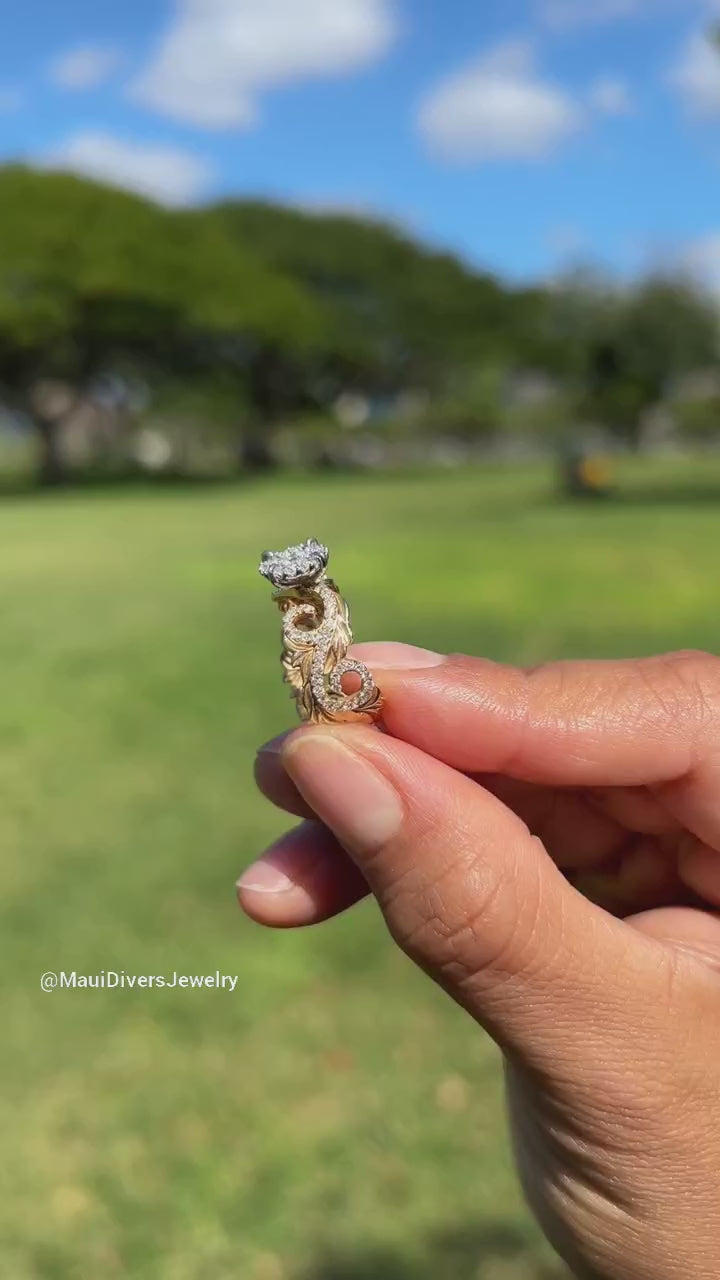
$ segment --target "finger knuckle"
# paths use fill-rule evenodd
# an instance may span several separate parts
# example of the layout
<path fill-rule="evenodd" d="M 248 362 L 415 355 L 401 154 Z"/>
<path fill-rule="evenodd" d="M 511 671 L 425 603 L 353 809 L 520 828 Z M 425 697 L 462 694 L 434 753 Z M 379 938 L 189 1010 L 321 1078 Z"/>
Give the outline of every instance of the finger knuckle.
<path fill-rule="evenodd" d="M 716 723 L 720 704 L 720 658 L 709 653 L 692 650 L 684 650 L 665 655 L 661 658 L 638 664 L 637 671 L 646 693 L 646 714 L 651 722 L 671 723 L 692 738 L 697 730 L 711 721 Z"/>
<path fill-rule="evenodd" d="M 413 923 L 399 940 L 406 953 L 434 972 L 442 984 L 457 991 L 490 984 L 496 990 L 508 980 L 517 980 L 520 971 L 526 976 L 536 963 L 538 950 L 536 934 L 539 914 L 539 885 L 534 889 L 526 873 L 523 877 L 522 895 L 516 890 L 514 870 L 506 864 L 501 876 L 475 865 L 472 878 L 458 875 L 458 868 L 449 869 L 440 880 L 416 893 L 411 905 L 406 901 L 399 915 Z"/>
<path fill-rule="evenodd" d="M 666 660 L 666 670 L 675 681 L 682 700 L 689 706 L 690 710 L 702 715 L 710 713 L 715 716 L 720 706 L 720 657 L 700 650 L 683 650 L 670 655 Z"/>
<path fill-rule="evenodd" d="M 423 965 L 457 982 L 477 963 L 476 945 L 485 932 L 485 926 L 493 914 L 501 887 L 496 877 L 473 876 L 471 891 L 459 897 L 456 889 L 458 870 L 454 865 L 439 878 L 428 884 L 411 886 L 397 885 L 391 913 L 400 923 L 398 940 L 406 953 Z M 467 882 L 461 875 L 461 883 Z"/>

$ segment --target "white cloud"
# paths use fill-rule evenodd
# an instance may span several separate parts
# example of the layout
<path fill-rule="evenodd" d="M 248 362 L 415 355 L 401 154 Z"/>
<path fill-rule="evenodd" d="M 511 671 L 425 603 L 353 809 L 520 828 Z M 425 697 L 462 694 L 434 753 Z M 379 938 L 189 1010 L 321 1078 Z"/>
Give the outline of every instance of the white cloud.
<path fill-rule="evenodd" d="M 600 114 L 612 116 L 626 115 L 632 112 L 633 106 L 630 91 L 626 83 L 620 79 L 608 76 L 598 79 L 591 87 L 589 95 L 590 106 Z"/>
<path fill-rule="evenodd" d="M 109 46 L 87 45 L 63 53 L 50 66 L 50 77 L 52 82 L 62 89 L 73 91 L 87 90 L 96 87 L 105 81 L 115 69 L 120 59 L 119 51 Z"/>
<path fill-rule="evenodd" d="M 705 32 L 698 31 L 692 34 L 685 45 L 678 62 L 671 72 L 670 80 L 681 95 L 690 111 L 700 115 L 711 115 L 720 114 L 720 49 Z"/>
<path fill-rule="evenodd" d="M 586 120 L 582 105 L 561 87 L 541 78 L 535 67 L 532 47 L 524 42 L 512 42 L 495 49 L 440 83 L 420 104 L 419 128 L 433 150 L 452 159 L 474 162 L 508 159 L 534 160 L 544 158 L 580 129 Z"/>
<path fill-rule="evenodd" d="M 86 131 L 73 136 L 43 160 L 43 167 L 72 172 L 135 192 L 170 206 L 184 205 L 201 196 L 212 178 L 211 169 L 202 158 L 178 148 L 127 141 L 101 132 Z"/>
<path fill-rule="evenodd" d="M 392 43 L 394 25 L 388 0 L 283 0 L 176 0 L 176 14 L 150 63 L 130 87 L 131 98 L 172 118 L 209 128 L 248 127 L 258 115 L 258 99 L 267 89 L 309 78 L 346 73 L 375 61 Z"/>

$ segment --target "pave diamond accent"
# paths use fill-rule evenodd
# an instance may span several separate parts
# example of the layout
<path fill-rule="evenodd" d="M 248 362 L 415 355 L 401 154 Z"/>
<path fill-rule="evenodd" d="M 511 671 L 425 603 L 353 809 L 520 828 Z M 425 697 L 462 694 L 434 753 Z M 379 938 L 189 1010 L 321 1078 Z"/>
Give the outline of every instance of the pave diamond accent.
<path fill-rule="evenodd" d="M 330 556 L 327 547 L 312 538 L 279 552 L 265 552 L 258 571 L 276 588 L 276 599 L 283 615 L 283 665 L 286 681 L 292 686 L 301 718 L 312 723 L 338 723 L 355 718 L 357 712 L 377 720 L 382 704 L 382 697 L 369 670 L 360 662 L 346 656 L 352 637 L 348 608 L 334 583 L 325 575 Z M 360 678 L 360 688 L 352 694 L 344 693 L 342 679 L 350 672 Z"/>
<path fill-rule="evenodd" d="M 330 696 L 342 699 L 343 703 L 343 710 L 350 711 L 361 710 L 371 699 L 375 690 L 374 681 L 367 667 L 355 659 L 345 659 L 334 668 L 328 679 L 328 689 Z M 361 678 L 361 688 L 354 694 L 345 694 L 342 688 L 342 678 L 349 673 L 356 673 Z"/>
<path fill-rule="evenodd" d="M 280 552 L 264 552 L 259 569 L 260 574 L 272 583 L 278 589 L 314 584 L 322 577 L 329 561 L 329 549 L 313 537 L 304 542 L 290 547 Z"/>

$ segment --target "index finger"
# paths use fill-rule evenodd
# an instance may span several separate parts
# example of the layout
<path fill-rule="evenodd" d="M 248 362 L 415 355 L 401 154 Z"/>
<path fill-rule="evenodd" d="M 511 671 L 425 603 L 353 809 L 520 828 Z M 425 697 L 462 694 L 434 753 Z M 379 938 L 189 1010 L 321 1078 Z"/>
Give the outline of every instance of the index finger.
<path fill-rule="evenodd" d="M 433 654 L 408 646 L 383 643 L 354 646 L 353 653 L 371 668 L 385 699 L 383 719 L 388 732 L 465 773 L 495 773 L 546 786 L 659 786 L 686 777 L 698 760 L 720 706 L 720 659 L 708 654 L 690 652 L 636 660 L 556 662 L 529 671 L 466 656 Z"/>

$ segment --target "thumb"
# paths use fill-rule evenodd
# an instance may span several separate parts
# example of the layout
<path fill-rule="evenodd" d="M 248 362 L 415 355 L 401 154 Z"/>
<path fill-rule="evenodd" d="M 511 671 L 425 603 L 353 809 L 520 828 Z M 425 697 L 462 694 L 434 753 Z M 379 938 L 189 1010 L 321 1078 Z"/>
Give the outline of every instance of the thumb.
<path fill-rule="evenodd" d="M 502 1048 L 542 1072 L 612 1087 L 612 1062 L 618 1054 L 640 1067 L 642 1054 L 653 1054 L 651 1075 L 658 1071 L 658 1046 L 666 1043 L 669 1060 L 677 1043 L 669 1025 L 668 992 L 673 990 L 671 966 L 685 963 L 656 940 L 610 917 L 575 891 L 518 817 L 478 784 L 408 744 L 367 729 L 322 727 L 302 730 L 288 738 L 282 750 L 283 765 L 307 803 L 350 854 L 376 896 L 391 931 L 400 946 L 486 1028 Z"/>

